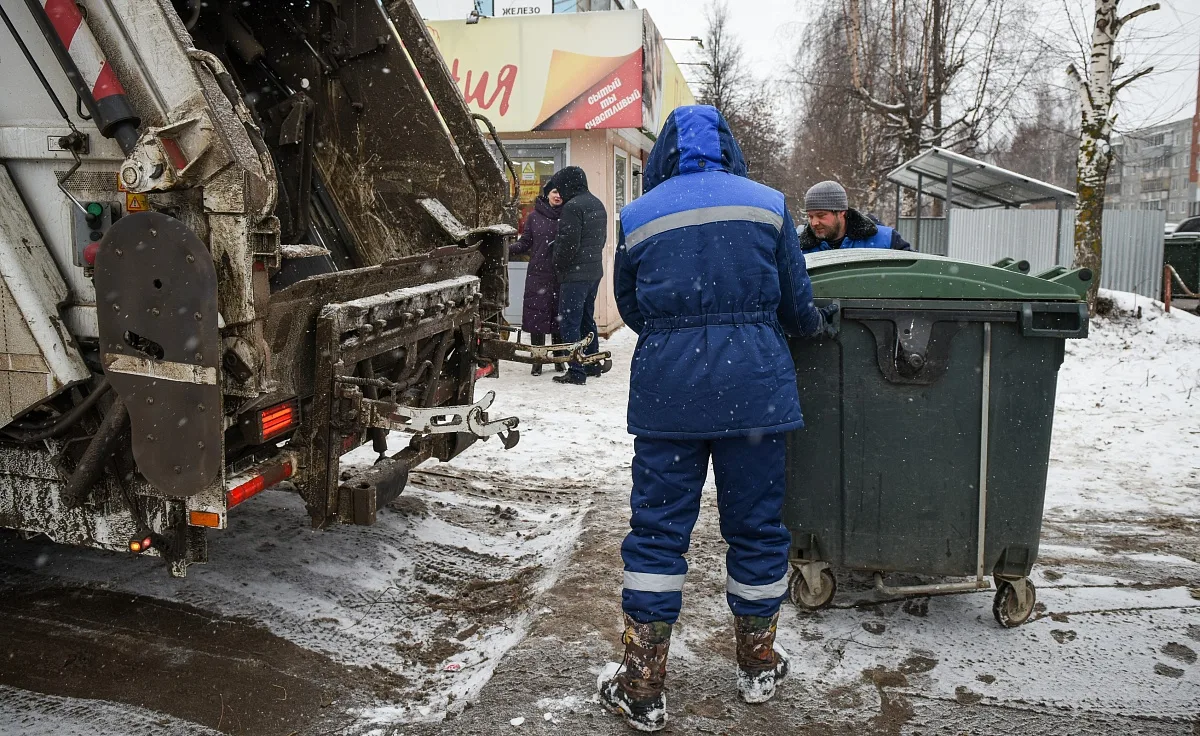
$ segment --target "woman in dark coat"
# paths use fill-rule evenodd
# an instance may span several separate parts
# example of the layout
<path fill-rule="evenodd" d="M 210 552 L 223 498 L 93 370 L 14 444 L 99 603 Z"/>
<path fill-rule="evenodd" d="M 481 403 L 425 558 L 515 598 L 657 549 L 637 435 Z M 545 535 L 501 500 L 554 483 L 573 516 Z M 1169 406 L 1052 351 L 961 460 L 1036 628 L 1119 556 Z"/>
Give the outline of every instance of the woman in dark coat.
<path fill-rule="evenodd" d="M 557 320 L 559 296 L 559 285 L 553 261 L 553 246 L 557 235 L 559 219 L 563 201 L 551 181 L 545 184 L 541 195 L 537 198 L 534 210 L 527 216 L 522 235 L 509 251 L 513 255 L 530 255 L 523 299 L 522 329 L 529 334 L 532 345 L 545 345 L 547 334 L 557 343 L 558 325 Z M 533 364 L 532 375 L 541 375 L 542 364 Z M 555 364 L 556 370 L 563 371 L 563 365 Z"/>

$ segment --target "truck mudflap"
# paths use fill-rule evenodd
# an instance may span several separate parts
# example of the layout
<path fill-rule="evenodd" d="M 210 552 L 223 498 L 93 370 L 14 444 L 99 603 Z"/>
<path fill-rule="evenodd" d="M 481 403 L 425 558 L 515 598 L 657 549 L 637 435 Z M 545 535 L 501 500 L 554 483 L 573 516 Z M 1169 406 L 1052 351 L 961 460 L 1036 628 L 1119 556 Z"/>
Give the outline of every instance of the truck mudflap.
<path fill-rule="evenodd" d="M 189 497 L 220 481 L 224 462 L 222 439 L 222 398 L 219 380 L 220 337 L 218 328 L 217 277 L 211 254 L 195 233 L 180 221 L 161 213 L 149 212 L 124 216 L 102 238 L 95 266 L 95 278 L 101 358 L 109 382 L 128 408 L 132 433 L 132 448 L 139 472 L 159 491 L 169 497 Z"/>

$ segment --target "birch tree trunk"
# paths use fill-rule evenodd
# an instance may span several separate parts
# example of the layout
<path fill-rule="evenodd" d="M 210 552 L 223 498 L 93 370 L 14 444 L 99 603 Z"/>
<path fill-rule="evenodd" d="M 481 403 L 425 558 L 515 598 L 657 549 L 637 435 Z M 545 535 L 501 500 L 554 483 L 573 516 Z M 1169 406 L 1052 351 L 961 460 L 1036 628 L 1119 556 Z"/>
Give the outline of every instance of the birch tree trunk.
<path fill-rule="evenodd" d="M 1081 135 L 1077 161 L 1077 189 L 1078 197 L 1075 226 L 1075 266 L 1092 270 L 1093 278 L 1088 294 L 1089 309 L 1094 314 L 1102 267 L 1102 222 L 1106 191 L 1106 181 L 1112 157 L 1110 142 L 1115 118 L 1112 108 L 1116 93 L 1135 79 L 1153 71 L 1146 68 L 1118 83 L 1113 83 L 1117 62 L 1114 56 L 1114 45 L 1121 28 L 1129 21 L 1142 14 L 1160 8 L 1157 3 L 1142 8 L 1124 17 L 1118 15 L 1119 0 L 1095 0 L 1095 17 L 1087 75 L 1082 77 L 1072 64 L 1067 72 L 1078 84 L 1081 104 Z"/>

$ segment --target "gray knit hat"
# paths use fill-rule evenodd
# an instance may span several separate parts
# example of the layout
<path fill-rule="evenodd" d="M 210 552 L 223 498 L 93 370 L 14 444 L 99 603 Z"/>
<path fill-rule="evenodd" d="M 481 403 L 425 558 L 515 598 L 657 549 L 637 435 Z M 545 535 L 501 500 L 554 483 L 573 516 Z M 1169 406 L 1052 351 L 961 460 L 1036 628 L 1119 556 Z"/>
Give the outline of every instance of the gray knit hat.
<path fill-rule="evenodd" d="M 849 209 L 847 192 L 837 181 L 823 181 L 810 187 L 805 196 L 805 211 L 843 211 Z"/>

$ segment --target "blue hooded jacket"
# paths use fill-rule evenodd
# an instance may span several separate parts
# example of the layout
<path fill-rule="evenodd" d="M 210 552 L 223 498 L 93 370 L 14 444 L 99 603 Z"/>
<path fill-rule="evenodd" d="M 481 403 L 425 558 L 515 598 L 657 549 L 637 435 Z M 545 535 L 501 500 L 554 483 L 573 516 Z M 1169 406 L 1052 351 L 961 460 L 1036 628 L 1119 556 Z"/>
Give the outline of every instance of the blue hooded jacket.
<path fill-rule="evenodd" d="M 812 291 L 794 223 L 781 193 L 746 178 L 746 163 L 725 119 L 710 105 L 678 107 L 668 118 L 645 166 L 643 196 L 623 208 L 615 264 L 615 296 L 622 319 L 640 335 L 633 359 L 628 416 L 629 432 L 639 436 L 672 439 L 705 439 L 778 433 L 803 426 L 794 367 L 783 332 L 809 337 L 823 330 L 823 318 L 812 302 Z"/>

